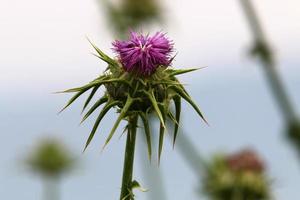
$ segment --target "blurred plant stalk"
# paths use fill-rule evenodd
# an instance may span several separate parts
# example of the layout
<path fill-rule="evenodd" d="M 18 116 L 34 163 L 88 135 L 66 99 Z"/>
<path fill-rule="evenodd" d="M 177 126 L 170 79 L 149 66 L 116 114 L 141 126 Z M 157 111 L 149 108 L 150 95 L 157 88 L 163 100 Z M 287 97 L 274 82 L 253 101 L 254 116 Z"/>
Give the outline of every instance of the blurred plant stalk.
<path fill-rule="evenodd" d="M 260 59 L 263 69 L 264 69 L 266 78 L 269 84 L 271 90 L 284 119 L 286 126 L 287 137 L 294 143 L 300 153 L 300 125 L 297 113 L 295 108 L 292 104 L 279 74 L 276 68 L 276 61 L 272 50 L 269 45 L 253 5 L 250 0 L 240 0 L 243 9 L 247 19 L 254 38 L 254 46 L 252 50 L 252 54 Z"/>
<path fill-rule="evenodd" d="M 268 43 L 265 35 L 254 8 L 250 0 L 240 0 L 243 9 L 248 21 L 251 30 L 254 38 L 254 46 L 252 50 L 252 54 L 260 59 L 261 62 L 271 89 L 283 116 L 285 121 L 288 123 L 293 122 L 297 119 L 297 115 L 287 94 L 284 85 L 276 68 L 276 63 L 273 52 Z"/>
<path fill-rule="evenodd" d="M 207 167 L 207 165 L 201 156 L 199 152 L 192 142 L 189 138 L 184 132 L 182 129 L 180 132 L 179 130 L 178 139 L 176 145 L 176 147 L 179 151 L 181 155 L 190 168 L 191 168 L 198 177 L 201 177 L 203 174 L 203 169 L 204 171 Z"/>
<path fill-rule="evenodd" d="M 156 0 L 120 0 L 115 3 L 110 0 L 98 0 L 101 6 L 105 8 L 106 10 L 109 25 L 114 33 L 120 38 L 126 38 L 130 30 L 139 31 L 155 22 L 159 22 L 162 21 L 162 17 L 161 8 L 160 2 Z"/>
<path fill-rule="evenodd" d="M 200 178 L 207 169 L 207 165 L 199 152 L 196 147 L 192 142 L 187 135 L 184 130 L 178 129 L 178 139 L 176 140 L 176 144 L 174 148 L 178 149 L 180 154 L 185 161 L 189 168 L 194 172 L 196 176 Z M 163 176 L 158 167 L 152 167 L 148 165 L 144 156 L 140 156 L 142 157 L 142 170 L 145 176 L 145 179 L 148 180 L 149 187 L 154 191 L 153 188 L 155 189 L 155 192 L 148 192 L 148 199 L 151 200 L 155 199 L 160 200 L 166 200 L 167 196 L 164 189 Z M 173 135 L 169 134 L 171 140 L 173 140 Z M 156 140 L 153 140 L 153 143 L 156 144 Z M 153 125 L 149 128 L 154 129 Z M 154 118 L 150 120 L 154 122 Z M 149 123 L 152 124 L 154 123 Z"/>
<path fill-rule="evenodd" d="M 168 200 L 167 196 L 164 183 L 163 173 L 161 170 L 161 168 L 156 165 L 155 165 L 153 161 L 149 164 L 149 160 L 146 156 L 145 158 L 144 152 L 140 152 L 140 164 L 141 168 L 147 188 L 151 188 L 150 190 L 146 192 L 147 198 L 149 200 L 157 199 L 158 200 Z M 147 140 L 144 134 L 141 133 L 140 142 L 140 147 L 143 148 L 146 144 Z M 155 131 L 154 125 L 153 127 L 154 121 L 155 121 L 153 117 L 150 118 L 151 122 L 151 127 L 150 125 L 151 133 Z M 152 145 L 156 146 L 159 142 L 157 140 L 153 139 Z M 158 153 L 154 147 L 152 154 L 153 153 L 154 155 Z"/>
<path fill-rule="evenodd" d="M 45 178 L 43 182 L 44 182 L 44 199 L 47 200 L 60 200 L 60 192 L 59 183 L 60 181 L 58 177 L 47 177 L 49 178 Z"/>

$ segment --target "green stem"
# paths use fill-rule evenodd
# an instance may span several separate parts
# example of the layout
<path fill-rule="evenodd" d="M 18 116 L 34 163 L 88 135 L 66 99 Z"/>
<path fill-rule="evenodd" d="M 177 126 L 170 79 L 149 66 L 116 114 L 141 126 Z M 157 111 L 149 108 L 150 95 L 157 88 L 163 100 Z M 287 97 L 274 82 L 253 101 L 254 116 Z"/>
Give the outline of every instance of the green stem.
<path fill-rule="evenodd" d="M 138 116 L 134 116 L 129 119 L 128 126 L 128 130 L 126 146 L 125 151 L 124 166 L 123 171 L 122 186 L 121 191 L 120 200 L 131 200 L 133 199 L 132 186 L 131 188 L 133 171 L 134 157 L 135 148 L 136 136 L 137 122 Z"/>
<path fill-rule="evenodd" d="M 44 188 L 44 196 L 45 200 L 59 200 L 59 193 L 58 178 L 56 177 L 47 177 L 49 178 L 45 178 L 44 183 L 45 183 Z"/>
<path fill-rule="evenodd" d="M 184 132 L 184 130 L 182 130 L 179 133 L 177 144 L 178 149 L 182 155 L 186 162 L 194 171 L 200 178 L 205 172 L 208 168 L 208 167 L 204 159 L 201 154 L 196 147 L 189 138 Z"/>

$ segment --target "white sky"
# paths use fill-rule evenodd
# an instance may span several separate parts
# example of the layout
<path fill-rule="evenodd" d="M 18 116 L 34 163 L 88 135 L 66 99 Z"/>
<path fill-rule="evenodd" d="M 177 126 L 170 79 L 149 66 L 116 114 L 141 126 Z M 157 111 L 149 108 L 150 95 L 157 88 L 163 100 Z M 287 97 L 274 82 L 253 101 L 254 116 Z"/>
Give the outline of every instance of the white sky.
<path fill-rule="evenodd" d="M 97 0 L 53 0 L 49 1 L 41 0 L 29 0 L 25 1 L 19 0 L 1 0 L 0 7 L 0 64 L 1 82 L 14 82 L 13 85 L 22 82 L 32 85 L 40 85 L 47 84 L 51 81 L 60 82 L 66 79 L 75 77 L 79 80 L 84 80 L 99 71 L 99 66 L 103 67 L 94 57 L 89 54 L 92 50 L 84 36 L 88 36 L 101 48 L 110 53 L 110 43 L 112 38 L 107 30 L 103 13 L 97 4 Z M 158 30 L 165 30 L 175 42 L 179 55 L 175 64 L 184 65 L 231 67 L 240 67 L 246 59 L 246 51 L 250 44 L 250 34 L 238 0 L 196 0 L 188 0 L 184 1 L 178 0 L 165 0 L 165 4 L 168 26 L 158 26 Z M 299 38 L 300 32 L 300 14 L 299 10 L 300 4 L 299 0 L 268 0 L 260 1 L 256 0 L 255 3 L 271 42 L 275 48 L 280 61 L 295 64 L 288 67 L 295 66 L 300 48 Z M 86 72 L 82 73 L 83 68 Z"/>

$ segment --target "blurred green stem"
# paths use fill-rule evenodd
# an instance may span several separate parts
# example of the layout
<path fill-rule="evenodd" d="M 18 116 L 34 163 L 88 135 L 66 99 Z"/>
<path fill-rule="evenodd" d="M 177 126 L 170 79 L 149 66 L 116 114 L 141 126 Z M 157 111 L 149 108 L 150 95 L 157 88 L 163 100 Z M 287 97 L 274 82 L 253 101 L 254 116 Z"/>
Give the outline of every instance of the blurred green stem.
<path fill-rule="evenodd" d="M 45 196 L 44 195 L 45 200 L 58 200 L 60 199 L 59 196 L 58 178 L 54 177 L 47 177 L 46 179 L 45 177 L 44 184 L 44 194 Z"/>
<path fill-rule="evenodd" d="M 164 181 L 163 174 L 160 167 L 156 166 L 158 165 L 149 164 L 149 158 L 145 156 L 144 152 L 140 152 L 141 170 L 142 170 L 144 177 L 145 183 L 151 190 L 146 192 L 147 198 L 149 200 L 154 200 L 152 199 L 159 200 L 165 200 L 169 199 L 167 197 L 166 190 L 164 186 Z M 141 133 L 140 142 L 140 146 L 142 150 L 146 144 L 146 139 L 145 134 Z M 155 127 L 153 126 L 155 122 L 155 118 L 150 118 L 151 121 L 150 126 L 151 131 L 149 132 L 154 133 L 155 131 Z M 152 145 L 155 146 L 158 144 L 158 140 L 153 139 L 152 141 Z M 156 152 L 156 148 L 152 150 L 152 155 L 157 155 L 158 152 Z M 145 130 L 140 130 L 143 131 Z"/>
<path fill-rule="evenodd" d="M 291 123 L 297 120 L 297 116 L 290 100 L 287 94 L 282 81 L 275 67 L 275 62 L 272 51 L 267 42 L 261 25 L 257 16 L 254 8 L 250 0 L 241 0 L 241 3 L 249 23 L 250 28 L 252 32 L 255 42 L 255 47 L 254 45 L 253 53 L 257 55 L 260 59 L 262 63 L 268 81 L 271 89 L 284 118 L 287 123 Z"/>
<path fill-rule="evenodd" d="M 179 150 L 186 162 L 195 173 L 196 174 L 200 177 L 203 170 L 207 168 L 207 166 L 205 162 L 200 155 L 199 152 L 194 145 L 186 135 L 187 134 L 182 133 L 184 131 L 180 131 L 181 133 L 181 135 L 179 132 L 178 136 L 177 145 L 176 145 L 179 149 Z"/>
<path fill-rule="evenodd" d="M 132 200 L 133 198 L 132 185 L 132 179 L 134 160 L 135 144 L 136 140 L 137 122 L 138 117 L 137 116 L 133 116 L 129 118 L 128 125 L 128 131 L 126 144 L 125 151 L 124 166 L 123 171 L 122 186 L 121 191 L 120 200 Z"/>

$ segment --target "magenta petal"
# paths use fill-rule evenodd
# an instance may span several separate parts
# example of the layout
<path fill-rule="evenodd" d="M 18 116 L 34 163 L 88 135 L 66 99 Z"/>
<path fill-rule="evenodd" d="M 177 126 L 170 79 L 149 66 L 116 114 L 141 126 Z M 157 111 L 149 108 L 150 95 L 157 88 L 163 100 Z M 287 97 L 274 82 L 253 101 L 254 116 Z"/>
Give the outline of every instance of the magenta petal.
<path fill-rule="evenodd" d="M 132 71 L 136 72 L 142 75 L 150 75 L 155 72 L 155 71 L 160 65 L 164 66 L 168 66 L 170 63 L 171 55 L 173 48 L 173 44 L 170 40 L 166 38 L 164 34 L 159 32 L 152 36 L 146 36 L 139 34 L 135 32 L 131 32 L 130 37 L 128 41 L 117 41 L 113 42 L 113 49 L 116 53 L 122 64 L 125 70 L 129 72 Z"/>

